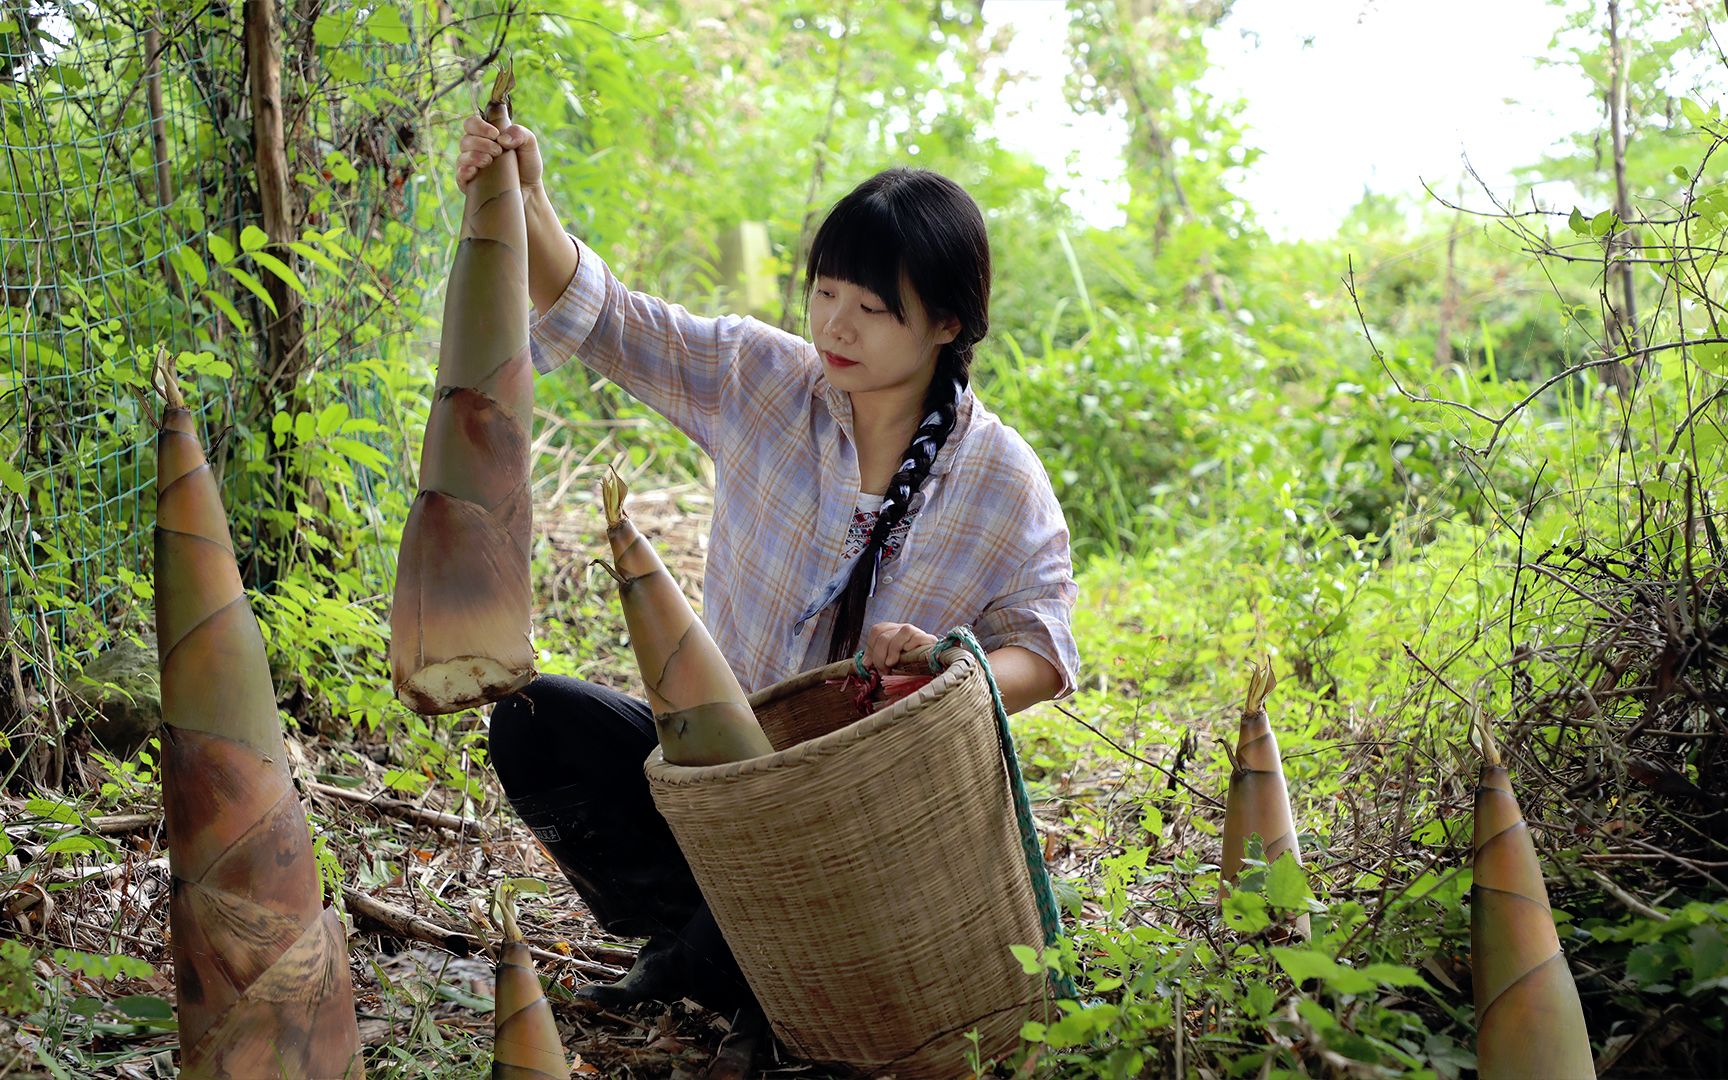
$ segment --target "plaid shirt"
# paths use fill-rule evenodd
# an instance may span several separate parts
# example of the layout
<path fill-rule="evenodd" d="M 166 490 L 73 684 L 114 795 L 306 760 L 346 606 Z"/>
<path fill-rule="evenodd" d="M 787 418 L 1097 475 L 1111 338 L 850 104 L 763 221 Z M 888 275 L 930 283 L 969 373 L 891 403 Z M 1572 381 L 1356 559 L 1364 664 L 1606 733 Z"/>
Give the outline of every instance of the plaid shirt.
<path fill-rule="evenodd" d="M 814 344 L 750 317 L 707 318 L 623 286 L 593 250 L 575 237 L 579 267 L 567 290 L 543 316 L 531 316 L 532 361 L 537 372 L 550 372 L 573 356 L 661 414 L 707 452 L 715 463 L 715 505 L 704 588 L 704 621 L 748 693 L 823 663 L 836 605 L 826 604 L 849 569 L 842 552 L 860 488 L 849 394 L 830 386 Z M 954 426 L 913 503 L 916 517 L 895 559 L 884 564 L 863 623 L 906 622 L 937 635 L 967 623 L 986 650 L 1019 645 L 1047 659 L 1061 673 L 1063 697 L 1074 689 L 1079 660 L 1069 621 L 1078 592 L 1072 576 L 1068 529 L 1043 465 L 1021 436 L 984 408 L 968 387 Z"/>

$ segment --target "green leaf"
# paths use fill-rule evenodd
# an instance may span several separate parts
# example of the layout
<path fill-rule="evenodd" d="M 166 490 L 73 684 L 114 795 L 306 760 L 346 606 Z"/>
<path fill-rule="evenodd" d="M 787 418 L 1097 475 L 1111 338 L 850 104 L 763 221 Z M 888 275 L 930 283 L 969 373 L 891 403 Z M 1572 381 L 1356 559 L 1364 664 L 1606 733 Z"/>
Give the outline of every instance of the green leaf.
<path fill-rule="evenodd" d="M 314 41 L 320 46 L 331 47 L 340 45 L 345 39 L 352 24 L 351 19 L 344 15 L 321 14 L 313 26 Z"/>
<path fill-rule="evenodd" d="M 1029 975 L 1036 975 L 1043 971 L 1043 966 L 1039 958 L 1038 951 L 1030 946 L 1018 944 L 1013 944 L 1009 946 L 1011 952 L 1019 962 L 1024 972 Z"/>
<path fill-rule="evenodd" d="M 315 420 L 310 412 L 297 412 L 294 417 L 293 428 L 295 440 L 301 443 L 308 442 L 314 437 L 316 429 Z"/>
<path fill-rule="evenodd" d="M 1590 235 L 1589 225 L 1579 208 L 1574 207 L 1569 217 L 1569 225 L 1573 232 L 1580 235 Z"/>
<path fill-rule="evenodd" d="M 320 437 L 327 437 L 339 431 L 349 415 L 349 408 L 345 402 L 338 401 L 330 404 L 320 411 L 317 420 L 317 432 Z"/>
<path fill-rule="evenodd" d="M 44 851 L 52 853 L 91 854 L 111 856 L 116 853 L 114 846 L 103 838 L 82 834 L 76 834 L 60 837 L 45 846 Z"/>
<path fill-rule="evenodd" d="M 1690 965 L 1694 979 L 1700 981 L 1714 979 L 1728 974 L 1728 944 L 1720 930 L 1712 926 L 1698 926 L 1693 928 L 1689 936 Z"/>
<path fill-rule="evenodd" d="M 26 480 L 22 472 L 8 462 L 0 459 L 0 484 L 21 497 L 27 496 L 29 491 Z"/>
<path fill-rule="evenodd" d="M 176 358 L 176 366 L 179 371 L 195 374 L 206 374 L 222 379 L 230 378 L 233 374 L 233 366 L 226 361 L 217 358 L 209 350 L 196 353 L 182 351 Z"/>
<path fill-rule="evenodd" d="M 270 297 L 268 292 L 257 279 L 245 271 L 233 266 L 224 266 L 223 269 L 237 280 L 258 298 L 270 311 L 274 315 L 280 314 L 274 300 Z"/>
<path fill-rule="evenodd" d="M 1307 900 L 1312 895 L 1308 884 L 1306 872 L 1292 852 L 1286 851 L 1267 871 L 1264 891 L 1267 902 L 1274 908 L 1287 911 L 1307 909 Z"/>
<path fill-rule="evenodd" d="M 1615 230 L 1620 223 L 1613 209 L 1607 209 L 1594 216 L 1589 223 L 1590 236 L 1599 238 L 1607 235 Z"/>
<path fill-rule="evenodd" d="M 381 41 L 404 45 L 410 41 L 409 29 L 403 24 L 400 13 L 393 5 L 387 4 L 375 10 L 365 23 L 366 30 Z"/>
<path fill-rule="evenodd" d="M 1227 925 L 1238 933 L 1255 934 L 1269 927 L 1272 921 L 1268 913 L 1265 899 L 1258 893 L 1238 889 L 1232 891 L 1222 904 L 1222 914 Z"/>
<path fill-rule="evenodd" d="M 1692 175 L 1689 169 L 1684 164 L 1677 165 L 1672 169 L 1673 173 L 1681 182 L 1690 182 Z"/>
<path fill-rule="evenodd" d="M 59 824 L 78 825 L 82 823 L 82 819 L 76 809 L 63 801 L 39 798 L 31 798 L 25 803 L 24 814 L 39 817 Z"/>
<path fill-rule="evenodd" d="M 334 273 L 340 273 L 341 269 L 335 262 L 312 246 L 299 241 L 290 241 L 287 246 L 294 251 L 320 267 Z"/>
<path fill-rule="evenodd" d="M 35 1011 L 41 1004 L 35 981 L 31 950 L 18 941 L 0 938 L 0 1014 L 19 1016 Z"/>
<path fill-rule="evenodd" d="M 1429 985 L 1415 969 L 1406 966 L 1387 963 L 1373 963 L 1358 969 L 1361 974 L 1384 986 L 1414 986 L 1429 989 Z"/>
<path fill-rule="evenodd" d="M 249 323 L 227 297 L 214 290 L 205 289 L 200 294 L 228 317 L 235 327 L 243 333 L 248 332 L 250 328 Z"/>
<path fill-rule="evenodd" d="M 213 257 L 220 263 L 226 264 L 235 257 L 235 251 L 232 244 L 219 234 L 212 233 L 207 238 L 207 245 Z"/>
<path fill-rule="evenodd" d="M 249 225 L 242 231 L 240 239 L 242 249 L 249 253 L 255 252 L 269 244 L 269 236 L 264 230 L 255 225 Z"/>
<path fill-rule="evenodd" d="M 338 435 L 330 438 L 329 443 L 331 448 L 349 459 L 381 476 L 389 475 L 390 458 L 382 451 L 366 443 L 347 437 Z"/>
<path fill-rule="evenodd" d="M 1310 948 L 1272 947 L 1271 951 L 1275 959 L 1291 978 L 1299 983 L 1312 979 L 1319 980 L 1336 992 L 1343 994 L 1364 994 L 1381 985 L 1412 986 L 1427 987 L 1427 983 L 1413 969 L 1399 965 L 1379 963 L 1368 965 L 1360 969 L 1344 966 L 1322 953 Z"/>
<path fill-rule="evenodd" d="M 1728 374 L 1728 344 L 1718 343 L 1710 343 L 1701 345 L 1692 346 L 1689 351 L 1692 360 L 1706 370 L 1721 374 Z"/>
<path fill-rule="evenodd" d="M 253 252 L 252 259 L 282 280 L 303 298 L 307 297 L 306 289 L 295 272 L 275 256 L 263 251 Z"/>
<path fill-rule="evenodd" d="M 172 257 L 177 266 L 201 288 L 208 284 L 208 271 L 195 249 L 189 245 L 183 245 L 173 250 Z"/>

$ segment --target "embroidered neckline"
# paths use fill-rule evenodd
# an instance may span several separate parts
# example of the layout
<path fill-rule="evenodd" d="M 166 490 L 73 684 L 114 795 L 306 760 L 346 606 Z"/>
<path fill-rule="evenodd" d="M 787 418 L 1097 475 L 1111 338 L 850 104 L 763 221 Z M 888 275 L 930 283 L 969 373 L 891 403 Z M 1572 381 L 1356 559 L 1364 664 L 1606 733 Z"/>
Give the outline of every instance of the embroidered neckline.
<path fill-rule="evenodd" d="M 856 509 L 849 524 L 842 555 L 843 560 L 850 560 L 863 551 L 868 542 L 870 534 L 879 516 L 879 511 Z M 886 563 L 897 556 L 917 511 L 912 511 L 902 518 L 890 532 L 884 543 L 882 561 Z"/>

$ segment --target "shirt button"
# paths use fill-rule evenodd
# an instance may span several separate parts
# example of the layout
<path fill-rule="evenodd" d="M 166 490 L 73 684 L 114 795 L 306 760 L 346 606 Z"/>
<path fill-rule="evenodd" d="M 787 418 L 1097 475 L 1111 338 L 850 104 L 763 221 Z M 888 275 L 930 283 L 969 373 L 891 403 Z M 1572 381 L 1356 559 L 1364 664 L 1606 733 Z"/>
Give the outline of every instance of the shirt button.
<path fill-rule="evenodd" d="M 883 576 L 882 580 L 883 584 L 891 584 L 896 580 L 896 576 L 892 574 L 888 574 Z"/>

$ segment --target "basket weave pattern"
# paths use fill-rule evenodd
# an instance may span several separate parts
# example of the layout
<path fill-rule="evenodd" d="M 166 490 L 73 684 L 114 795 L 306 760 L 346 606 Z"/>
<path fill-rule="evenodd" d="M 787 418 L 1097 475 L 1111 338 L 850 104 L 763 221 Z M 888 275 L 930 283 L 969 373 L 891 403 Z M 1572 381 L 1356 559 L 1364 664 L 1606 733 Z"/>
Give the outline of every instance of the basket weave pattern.
<path fill-rule="evenodd" d="M 1007 946 L 1040 944 L 1044 937 L 1020 845 L 984 670 L 963 650 L 950 650 L 943 673 L 912 695 L 860 721 L 847 691 L 825 683 L 845 667 L 809 671 L 758 693 L 751 701 L 777 752 L 751 761 L 699 768 L 668 765 L 657 749 L 646 762 L 650 786 L 754 992 L 783 1042 L 801 1057 L 913 1077 L 955 1076 L 965 1070 L 966 1033 L 976 1027 L 985 1057 L 1014 1050 L 1022 1022 L 1042 1011 L 1044 981 L 1025 974 Z"/>

